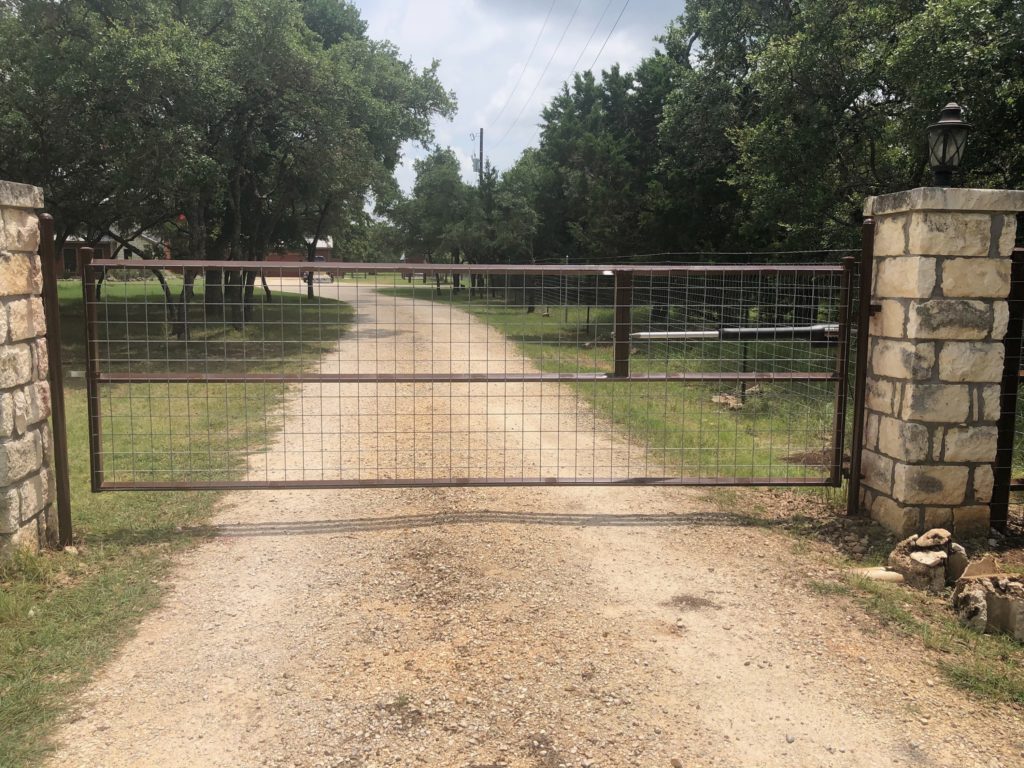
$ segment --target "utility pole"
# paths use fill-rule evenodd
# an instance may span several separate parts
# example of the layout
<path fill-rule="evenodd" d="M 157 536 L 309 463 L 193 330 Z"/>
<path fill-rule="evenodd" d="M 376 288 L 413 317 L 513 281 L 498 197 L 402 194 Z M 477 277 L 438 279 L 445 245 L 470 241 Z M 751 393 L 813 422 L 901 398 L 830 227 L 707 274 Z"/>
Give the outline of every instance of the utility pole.
<path fill-rule="evenodd" d="M 479 164 L 478 168 L 479 178 L 479 186 L 481 190 L 483 186 L 484 166 L 484 130 L 481 126 L 479 133 Z"/>

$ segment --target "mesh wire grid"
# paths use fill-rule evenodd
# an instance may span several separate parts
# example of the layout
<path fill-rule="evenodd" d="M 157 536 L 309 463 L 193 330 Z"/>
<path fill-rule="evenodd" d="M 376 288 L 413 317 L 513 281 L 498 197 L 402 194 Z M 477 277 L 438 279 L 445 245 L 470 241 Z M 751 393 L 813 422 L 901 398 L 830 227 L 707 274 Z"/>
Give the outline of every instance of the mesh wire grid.
<path fill-rule="evenodd" d="M 851 308 L 856 296 L 856 270 L 831 253 L 829 263 L 603 267 L 314 264 L 311 299 L 299 264 L 270 263 L 94 261 L 86 285 L 102 278 L 98 293 L 87 287 L 94 406 L 95 482 L 102 488 L 625 483 L 838 485 L 844 430 L 835 408 L 844 400 Z"/>

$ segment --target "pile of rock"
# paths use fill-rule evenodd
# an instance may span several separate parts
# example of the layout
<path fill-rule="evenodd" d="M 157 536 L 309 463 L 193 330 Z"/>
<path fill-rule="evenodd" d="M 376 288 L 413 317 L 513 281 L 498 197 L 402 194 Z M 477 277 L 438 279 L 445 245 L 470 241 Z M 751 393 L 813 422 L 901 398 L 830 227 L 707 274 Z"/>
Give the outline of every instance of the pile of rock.
<path fill-rule="evenodd" d="M 958 581 L 952 597 L 953 609 L 960 621 L 967 626 L 980 632 L 995 633 L 1002 632 L 1024 642 L 1024 577 L 1006 575 L 998 572 L 998 568 L 992 558 L 986 558 L 976 563 L 972 563 L 970 569 Z"/>
<path fill-rule="evenodd" d="M 888 564 L 889 569 L 902 575 L 904 582 L 913 587 L 938 592 L 959 579 L 969 563 L 965 549 L 960 545 L 952 541 L 952 535 L 948 530 L 936 528 L 919 535 L 913 535 L 901 541 L 889 555 Z"/>
<path fill-rule="evenodd" d="M 887 568 L 861 569 L 860 574 L 872 579 L 905 583 L 915 588 L 938 592 L 953 584 L 952 605 L 954 612 L 962 623 L 979 632 L 1008 634 L 1024 642 L 1024 576 L 1011 576 L 1001 573 L 995 560 L 990 555 L 970 563 L 964 548 L 953 541 L 949 530 L 936 528 L 919 535 L 913 535 L 900 542 L 890 554 Z"/>

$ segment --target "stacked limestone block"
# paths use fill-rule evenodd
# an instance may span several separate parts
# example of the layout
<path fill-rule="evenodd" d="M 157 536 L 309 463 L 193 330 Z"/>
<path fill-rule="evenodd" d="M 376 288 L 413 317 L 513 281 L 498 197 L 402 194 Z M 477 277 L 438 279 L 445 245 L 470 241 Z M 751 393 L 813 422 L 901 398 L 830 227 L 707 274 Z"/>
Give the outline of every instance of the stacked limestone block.
<path fill-rule="evenodd" d="M 872 303 L 878 305 L 869 325 L 862 502 L 873 518 L 901 536 L 946 527 L 959 537 L 983 534 L 988 530 L 1003 368 L 1011 261 L 1018 211 L 1024 209 L 1024 191 L 922 188 L 868 199 L 864 214 L 875 219 Z"/>
<path fill-rule="evenodd" d="M 40 263 L 37 253 L 39 238 L 37 210 L 43 206 L 42 191 L 37 187 L 0 181 L 0 346 L 0 555 L 20 546 L 35 548 L 56 538 L 57 528 L 53 506 L 54 484 L 50 428 L 47 420 L 50 414 L 50 399 Z"/>

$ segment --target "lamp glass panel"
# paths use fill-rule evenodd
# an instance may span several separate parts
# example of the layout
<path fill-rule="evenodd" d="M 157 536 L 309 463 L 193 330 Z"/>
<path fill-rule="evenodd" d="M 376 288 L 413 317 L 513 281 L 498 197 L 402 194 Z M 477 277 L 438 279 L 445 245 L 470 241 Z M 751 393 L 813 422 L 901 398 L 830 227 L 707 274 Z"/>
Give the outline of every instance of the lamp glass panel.
<path fill-rule="evenodd" d="M 960 163 L 968 132 L 967 128 L 957 127 L 948 130 L 949 139 L 947 150 L 946 164 L 951 167 L 957 167 Z"/>
<path fill-rule="evenodd" d="M 931 128 L 928 132 L 929 156 L 929 166 L 933 168 L 941 167 L 943 165 L 944 145 L 944 136 L 945 132 L 940 128 Z"/>

